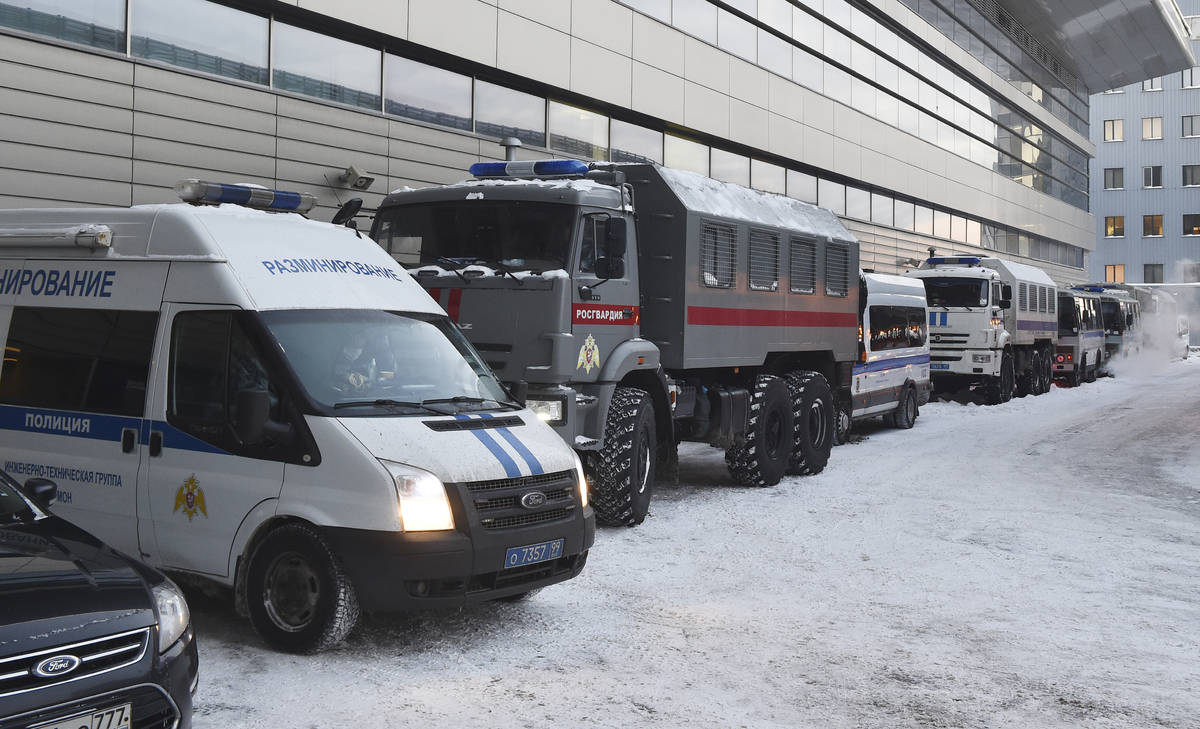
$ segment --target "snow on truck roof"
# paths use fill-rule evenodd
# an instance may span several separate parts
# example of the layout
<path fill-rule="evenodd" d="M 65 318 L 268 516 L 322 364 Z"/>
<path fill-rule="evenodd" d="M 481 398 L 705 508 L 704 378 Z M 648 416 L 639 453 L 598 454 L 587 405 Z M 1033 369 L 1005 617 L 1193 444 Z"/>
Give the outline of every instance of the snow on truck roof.
<path fill-rule="evenodd" d="M 805 232 L 821 237 L 852 243 L 857 241 L 831 211 L 783 195 L 750 189 L 736 184 L 723 182 L 692 172 L 664 167 L 654 166 L 672 191 L 689 210 L 710 215 Z"/>

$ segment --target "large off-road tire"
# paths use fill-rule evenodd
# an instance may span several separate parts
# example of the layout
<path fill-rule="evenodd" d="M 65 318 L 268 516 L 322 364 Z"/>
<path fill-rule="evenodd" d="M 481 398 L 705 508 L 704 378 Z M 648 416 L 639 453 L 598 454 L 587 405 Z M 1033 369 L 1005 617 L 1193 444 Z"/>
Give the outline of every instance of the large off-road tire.
<path fill-rule="evenodd" d="M 833 444 L 838 435 L 838 408 L 827 380 L 821 373 L 810 371 L 793 371 L 786 377 L 793 404 L 794 440 L 788 472 L 793 474 L 808 475 L 820 473 L 827 464 Z M 849 424 L 849 416 L 847 412 L 845 423 Z"/>
<path fill-rule="evenodd" d="M 1016 376 L 1014 397 L 1021 398 L 1034 393 L 1036 375 L 1034 368 L 1034 355 L 1029 358 L 1029 367 L 1019 372 Z"/>
<path fill-rule="evenodd" d="M 887 423 L 894 427 L 900 429 L 911 429 L 915 424 L 919 411 L 915 389 L 910 386 L 904 388 L 897 408 L 886 416 Z"/>
<path fill-rule="evenodd" d="M 993 405 L 1005 403 L 1012 399 L 1014 387 L 1014 367 L 1011 353 L 1005 352 L 1002 357 L 1000 374 L 989 383 L 987 391 L 987 403 Z"/>
<path fill-rule="evenodd" d="M 726 450 L 726 464 L 735 481 L 744 486 L 769 486 L 778 483 L 787 470 L 792 453 L 795 428 L 792 396 L 786 380 L 770 375 L 759 375 L 756 379 L 751 397 L 747 431 L 743 442 Z"/>
<path fill-rule="evenodd" d="M 1046 350 L 1042 352 L 1042 367 L 1039 375 L 1040 377 L 1039 394 L 1044 394 L 1049 392 L 1053 386 L 1053 358 L 1051 350 Z"/>
<path fill-rule="evenodd" d="M 602 449 L 585 453 L 583 459 L 589 486 L 589 500 L 599 524 L 610 526 L 632 526 L 642 523 L 647 516 L 654 486 L 657 461 L 656 427 L 653 407 L 649 394 L 639 388 L 619 387 L 614 391 L 607 416 Z"/>
<path fill-rule="evenodd" d="M 1032 353 L 1030 359 L 1030 365 L 1028 373 L 1028 394 L 1035 396 L 1043 394 L 1042 385 L 1042 353 L 1040 349 L 1035 349 Z"/>
<path fill-rule="evenodd" d="M 298 653 L 314 653 L 339 643 L 353 630 L 361 615 L 353 584 L 335 556 L 315 528 L 305 524 L 294 523 L 282 526 L 268 534 L 257 546 L 251 555 L 247 566 L 246 599 L 250 620 L 256 631 L 268 645 L 279 650 Z"/>

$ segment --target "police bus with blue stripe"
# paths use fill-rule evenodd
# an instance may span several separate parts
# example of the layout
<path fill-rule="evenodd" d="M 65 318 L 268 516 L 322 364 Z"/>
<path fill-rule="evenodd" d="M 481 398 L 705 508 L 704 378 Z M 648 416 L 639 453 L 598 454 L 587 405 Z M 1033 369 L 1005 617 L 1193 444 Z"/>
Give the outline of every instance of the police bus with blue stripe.
<path fill-rule="evenodd" d="M 0 378 L 0 464 L 16 478 L 49 477 L 59 484 L 56 511 L 131 555 L 176 574 L 229 586 L 263 640 L 280 649 L 312 652 L 337 642 L 353 628 L 361 612 L 440 607 L 498 598 L 516 599 L 579 574 L 595 536 L 581 462 L 548 425 L 513 400 L 436 301 L 378 246 L 349 227 L 307 220 L 301 213 L 315 202 L 307 195 L 191 180 L 176 187 L 186 204 L 147 205 L 124 209 L 0 210 L 0 338 L 6 347 Z"/>

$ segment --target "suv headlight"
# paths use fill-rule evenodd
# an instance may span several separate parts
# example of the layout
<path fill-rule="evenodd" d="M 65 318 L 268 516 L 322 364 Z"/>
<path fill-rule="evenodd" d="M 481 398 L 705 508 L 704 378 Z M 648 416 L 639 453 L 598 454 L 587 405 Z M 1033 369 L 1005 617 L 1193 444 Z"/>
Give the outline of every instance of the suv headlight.
<path fill-rule="evenodd" d="M 579 491 L 579 495 L 582 507 L 588 506 L 588 486 L 581 460 L 577 453 L 573 452 L 574 462 L 577 478 L 577 483 Z"/>
<path fill-rule="evenodd" d="M 451 508 L 444 484 L 440 479 L 432 473 L 406 465 L 392 462 L 381 461 L 394 478 L 398 499 L 398 507 L 403 530 L 409 532 L 448 530 L 455 529 Z"/>
<path fill-rule="evenodd" d="M 186 601 L 180 590 L 170 579 L 152 587 L 159 629 L 159 652 L 163 653 L 184 635 L 190 623 L 190 612 Z"/>

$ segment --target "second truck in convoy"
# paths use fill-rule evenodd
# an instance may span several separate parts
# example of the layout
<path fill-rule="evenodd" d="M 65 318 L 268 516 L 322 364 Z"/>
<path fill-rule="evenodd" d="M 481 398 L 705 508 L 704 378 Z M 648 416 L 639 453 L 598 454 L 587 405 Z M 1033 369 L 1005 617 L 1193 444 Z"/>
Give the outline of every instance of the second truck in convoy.
<path fill-rule="evenodd" d="M 377 213 L 371 235 L 439 300 L 504 382 L 583 456 L 597 517 L 603 523 L 634 525 L 646 517 L 656 476 L 673 477 L 679 440 L 706 442 L 724 449 L 730 474 L 743 485 L 773 485 L 786 473 L 816 473 L 825 467 L 834 437 L 836 398 L 847 398 L 857 353 L 859 288 L 857 241 L 831 212 L 779 195 L 770 195 L 689 173 L 648 164 L 591 166 L 565 159 L 533 162 L 483 163 L 471 167 L 475 180 L 442 187 L 396 191 L 387 197 Z"/>

